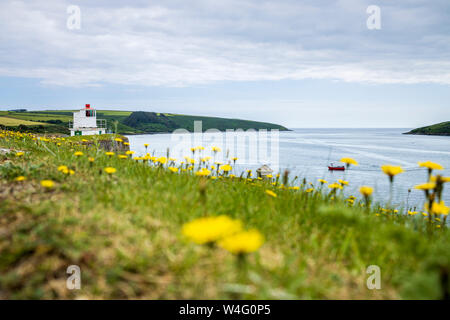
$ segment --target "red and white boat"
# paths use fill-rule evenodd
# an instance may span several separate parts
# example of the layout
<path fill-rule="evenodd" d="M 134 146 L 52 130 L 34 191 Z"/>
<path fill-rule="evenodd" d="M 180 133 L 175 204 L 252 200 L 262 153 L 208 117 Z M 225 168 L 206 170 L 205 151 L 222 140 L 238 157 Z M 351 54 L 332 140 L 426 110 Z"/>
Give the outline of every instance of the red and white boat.
<path fill-rule="evenodd" d="M 328 166 L 329 171 L 343 171 L 345 170 L 345 166 L 334 166 L 332 162 L 331 165 Z"/>

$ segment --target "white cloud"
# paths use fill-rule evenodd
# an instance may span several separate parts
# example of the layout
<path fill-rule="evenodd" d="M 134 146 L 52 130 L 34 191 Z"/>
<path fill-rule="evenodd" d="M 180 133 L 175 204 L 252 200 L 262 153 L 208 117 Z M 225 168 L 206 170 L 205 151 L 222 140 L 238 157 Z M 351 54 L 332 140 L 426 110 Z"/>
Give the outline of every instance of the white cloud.
<path fill-rule="evenodd" d="M 435 2 L 404 0 L 382 6 L 382 30 L 370 31 L 365 28 L 367 1 L 335 1 L 331 6 L 329 1 L 306 1 L 300 4 L 296 1 L 193 1 L 129 1 L 124 8 L 114 1 L 99 1 L 92 5 L 90 1 L 77 1 L 81 8 L 81 30 L 73 31 L 66 28 L 67 6 L 75 2 L 50 0 L 27 1 L 3 1 L 0 6 L 0 76 L 39 78 L 43 84 L 74 87 L 113 84 L 156 86 L 185 86 L 222 81 L 248 81 L 294 79 L 333 79 L 352 82 L 395 83 L 433 83 L 450 84 L 449 36 L 445 11 L 449 6 L 444 0 Z"/>

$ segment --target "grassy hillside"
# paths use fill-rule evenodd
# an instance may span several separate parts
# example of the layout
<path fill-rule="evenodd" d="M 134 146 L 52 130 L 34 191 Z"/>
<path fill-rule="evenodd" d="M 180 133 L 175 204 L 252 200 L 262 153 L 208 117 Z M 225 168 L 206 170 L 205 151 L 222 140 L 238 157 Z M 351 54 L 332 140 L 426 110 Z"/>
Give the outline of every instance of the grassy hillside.
<path fill-rule="evenodd" d="M 108 154 L 92 145 L 88 147 L 79 139 L 39 139 L 33 135 L 0 131 L 0 147 L 23 151 L 0 155 L 0 298 L 68 298 L 226 299 L 318 299 L 441 298 L 449 292 L 448 275 L 450 271 L 450 235 L 442 219 L 425 221 L 421 214 L 403 215 L 389 208 L 365 207 L 362 200 L 343 198 L 340 192 L 315 182 L 291 185 L 276 177 L 262 180 L 235 172 L 214 169 L 205 161 L 212 172 L 202 171 L 205 176 L 198 176 L 199 164 L 189 165 L 165 158 L 139 157 L 132 159 L 130 154 Z M 196 244 L 190 240 L 206 239 L 224 229 L 226 224 L 219 228 L 197 227 L 186 233 L 186 224 L 200 217 L 213 217 L 224 214 L 244 229 L 256 229 L 251 234 L 262 234 L 263 243 L 246 233 L 245 240 L 238 241 L 233 235 L 209 244 Z M 72 264 L 81 268 L 81 290 L 66 290 L 67 268 Z M 365 270 L 371 265 L 378 265 L 381 271 L 381 290 L 369 290 L 366 285 L 368 275 Z M 235 248 L 246 248 L 250 253 L 233 254 Z"/>
<path fill-rule="evenodd" d="M 429 126 L 418 128 L 406 133 L 407 134 L 431 135 L 450 135 L 450 121 L 447 121 Z"/>
<path fill-rule="evenodd" d="M 113 111 L 111 110 L 97 110 L 97 119 L 106 119 L 108 127 L 111 131 L 122 134 L 133 134 L 163 132 L 171 132 L 176 129 L 183 128 L 193 132 L 194 126 L 194 121 L 202 121 L 202 128 L 205 130 L 213 128 L 221 130 L 232 129 L 272 129 L 287 130 L 285 127 L 275 124 L 235 119 L 229 119 L 213 117 L 207 117 L 183 115 L 149 112 Z M 1 118 L 10 119 L 14 119 L 8 121 L 29 121 L 47 125 L 47 129 L 36 131 L 35 124 L 30 123 L 20 129 L 23 131 L 40 132 L 53 132 L 68 133 L 68 124 L 72 119 L 72 113 L 77 110 L 55 110 L 53 111 L 38 111 L 26 112 L 0 111 L 0 126 L 1 124 Z M 10 129 L 15 129 L 11 126 L 4 126 Z"/>

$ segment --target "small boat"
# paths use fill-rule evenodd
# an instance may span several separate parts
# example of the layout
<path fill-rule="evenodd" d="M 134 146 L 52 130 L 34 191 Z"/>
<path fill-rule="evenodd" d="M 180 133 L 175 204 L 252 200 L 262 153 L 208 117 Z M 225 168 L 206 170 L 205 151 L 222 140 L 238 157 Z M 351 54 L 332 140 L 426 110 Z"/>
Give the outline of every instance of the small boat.
<path fill-rule="evenodd" d="M 343 166 L 334 166 L 332 162 L 331 165 L 328 166 L 329 171 L 344 171 L 345 169 L 345 167 Z"/>

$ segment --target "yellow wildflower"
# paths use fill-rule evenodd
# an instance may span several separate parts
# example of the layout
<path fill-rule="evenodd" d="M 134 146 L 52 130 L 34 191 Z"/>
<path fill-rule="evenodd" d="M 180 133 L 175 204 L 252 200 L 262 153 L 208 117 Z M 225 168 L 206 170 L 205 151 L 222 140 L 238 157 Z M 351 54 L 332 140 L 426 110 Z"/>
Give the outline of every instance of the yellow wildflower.
<path fill-rule="evenodd" d="M 341 158 L 340 162 L 341 162 L 345 163 L 348 167 L 351 164 L 357 166 L 358 164 L 358 162 L 357 161 L 353 159 L 348 157 L 343 157 L 345 158 Z"/>
<path fill-rule="evenodd" d="M 114 140 L 117 142 L 122 142 L 124 141 L 120 138 L 115 138 Z"/>
<path fill-rule="evenodd" d="M 26 180 L 26 177 L 24 176 L 19 176 L 17 177 L 13 180 L 20 182 Z"/>
<path fill-rule="evenodd" d="M 432 203 L 431 210 L 429 210 L 429 205 L 427 202 L 425 205 L 425 210 L 434 214 L 440 215 L 438 214 L 447 215 L 448 215 L 450 208 L 446 206 L 445 205 L 444 201 L 438 202 L 440 203 L 434 202 Z"/>
<path fill-rule="evenodd" d="M 15 155 L 18 157 L 20 157 L 24 155 L 24 152 L 17 152 Z"/>
<path fill-rule="evenodd" d="M 309 193 L 315 190 L 313 189 L 315 188 L 309 188 L 304 191 L 308 193 Z"/>
<path fill-rule="evenodd" d="M 167 158 L 165 157 L 159 157 L 156 161 L 160 163 L 161 164 L 166 164 L 167 162 Z"/>
<path fill-rule="evenodd" d="M 350 183 L 347 181 L 345 181 L 341 179 L 339 179 L 338 182 L 342 185 L 347 185 Z"/>
<path fill-rule="evenodd" d="M 420 190 L 431 190 L 435 188 L 436 186 L 436 184 L 434 183 L 425 183 L 423 184 L 417 185 L 413 188 Z"/>
<path fill-rule="evenodd" d="M 194 173 L 198 176 L 207 176 L 211 174 L 211 171 L 205 168 L 202 168 L 202 169 Z"/>
<path fill-rule="evenodd" d="M 117 170 L 115 168 L 111 167 L 107 167 L 103 169 L 105 170 L 104 171 L 108 174 L 112 174 L 116 172 Z"/>
<path fill-rule="evenodd" d="M 108 157 L 114 156 L 115 153 L 113 152 L 105 152 L 105 155 L 110 156 Z"/>
<path fill-rule="evenodd" d="M 396 175 L 401 173 L 404 172 L 401 166 L 383 165 L 381 168 L 383 172 L 391 178 Z"/>
<path fill-rule="evenodd" d="M 430 170 L 443 170 L 444 168 L 440 164 L 429 161 L 425 161 L 427 162 L 418 162 L 418 164 L 420 167 L 424 167 L 429 169 Z"/>
<path fill-rule="evenodd" d="M 69 170 L 67 166 L 63 165 L 60 166 L 56 169 L 61 172 L 65 173 Z"/>
<path fill-rule="evenodd" d="M 270 190 L 265 190 L 265 193 L 275 198 L 277 197 L 277 194 Z"/>
<path fill-rule="evenodd" d="M 219 246 L 223 248 L 231 253 L 236 254 L 243 254 L 250 253 L 256 251 L 261 247 L 264 242 L 264 239 L 260 232 L 256 230 L 248 230 L 229 236 L 225 238 L 219 242 Z"/>
<path fill-rule="evenodd" d="M 323 179 L 318 179 L 318 183 L 319 182 L 322 184 L 326 184 L 329 182 Z"/>
<path fill-rule="evenodd" d="M 370 196 L 373 192 L 373 188 L 368 186 L 361 186 L 359 190 L 362 195 L 366 197 Z"/>
<path fill-rule="evenodd" d="M 294 190 L 299 190 L 299 186 L 290 186 L 289 189 Z"/>
<path fill-rule="evenodd" d="M 179 169 L 175 167 L 168 167 L 168 168 L 170 171 L 175 173 L 179 171 Z"/>
<path fill-rule="evenodd" d="M 90 158 L 89 156 L 88 161 L 92 163 L 93 162 L 95 161 L 95 158 L 91 157 Z"/>
<path fill-rule="evenodd" d="M 332 183 L 334 184 L 330 184 L 327 186 L 331 189 L 343 189 L 343 187 L 341 185 L 337 183 Z"/>
<path fill-rule="evenodd" d="M 47 189 L 49 189 L 53 188 L 54 184 L 55 183 L 51 180 L 43 180 L 41 181 L 40 182 L 41 186 Z"/>
<path fill-rule="evenodd" d="M 216 153 L 216 152 L 220 152 L 222 150 L 218 147 L 213 146 L 212 149 L 212 151 Z"/>
<path fill-rule="evenodd" d="M 220 168 L 219 169 L 225 172 L 228 172 L 232 170 L 232 167 L 228 164 L 227 164 L 220 166 Z"/>
<path fill-rule="evenodd" d="M 125 152 L 127 153 L 125 154 L 129 155 L 133 155 L 135 152 L 130 150 Z"/>
<path fill-rule="evenodd" d="M 185 237 L 194 242 L 198 244 L 203 244 L 212 243 L 232 234 L 240 231 L 242 227 L 241 221 L 232 219 L 230 217 L 223 215 L 215 217 L 206 217 L 197 219 L 183 225 L 182 229 L 182 233 Z"/>
<path fill-rule="evenodd" d="M 408 215 L 415 215 L 419 212 L 415 211 L 412 211 L 408 210 Z"/>
<path fill-rule="evenodd" d="M 78 157 L 83 155 L 83 152 L 79 151 L 78 151 L 74 153 L 75 154 L 73 155 Z"/>

